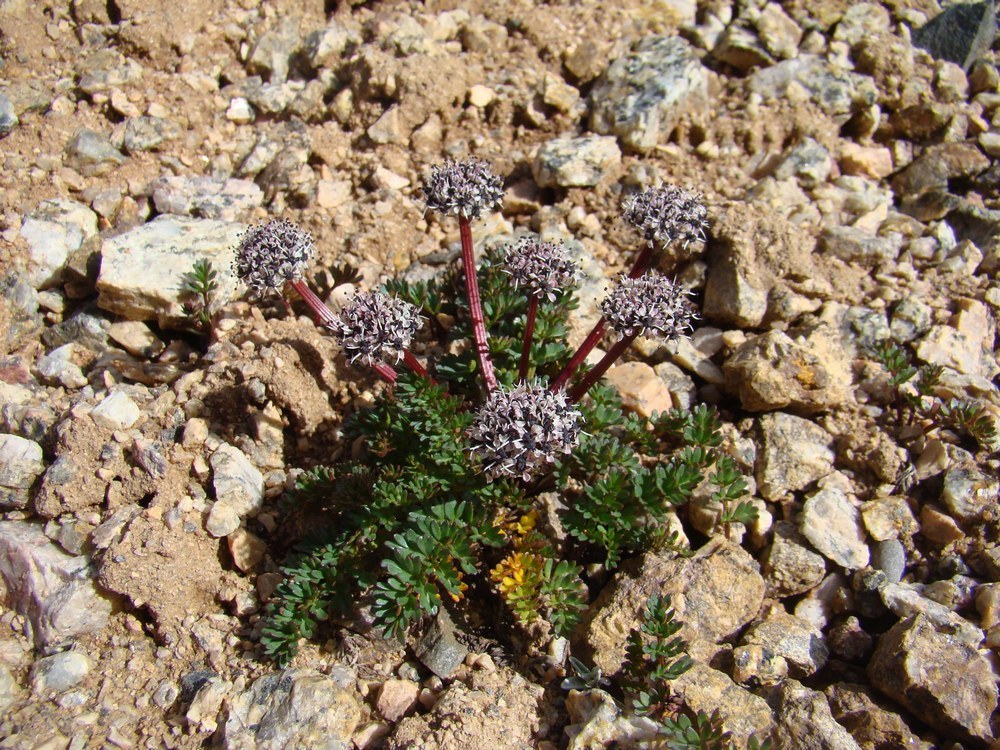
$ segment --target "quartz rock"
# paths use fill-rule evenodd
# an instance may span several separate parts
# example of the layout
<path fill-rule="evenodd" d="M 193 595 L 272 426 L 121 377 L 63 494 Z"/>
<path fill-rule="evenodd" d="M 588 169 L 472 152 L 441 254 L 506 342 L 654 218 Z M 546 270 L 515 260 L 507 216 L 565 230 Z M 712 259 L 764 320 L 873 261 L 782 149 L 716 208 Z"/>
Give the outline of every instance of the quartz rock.
<path fill-rule="evenodd" d="M 809 495 L 803 505 L 800 530 L 815 548 L 828 559 L 846 569 L 851 570 L 863 568 L 869 563 L 869 551 L 865 541 L 865 534 L 858 509 L 851 503 L 843 489 L 833 482 L 825 482 L 820 490 Z"/>
<path fill-rule="evenodd" d="M 602 136 L 582 136 L 574 138 L 561 138 L 548 141 L 539 148 L 533 166 L 534 177 L 540 187 L 591 187 L 597 185 L 608 171 L 620 163 L 621 153 L 614 138 Z"/>
<path fill-rule="evenodd" d="M 90 411 L 90 415 L 95 423 L 109 430 L 128 429 L 138 420 L 141 415 L 140 409 L 130 397 L 123 391 L 116 391 L 104 399 Z"/>
<path fill-rule="evenodd" d="M 0 434 L 0 509 L 23 509 L 28 501 L 28 490 L 45 470 L 42 449 L 38 443 L 12 434 Z"/>
<path fill-rule="evenodd" d="M 42 695 L 48 692 L 62 693 L 74 687 L 82 681 L 90 671 L 94 662 L 83 652 L 70 650 L 40 659 L 33 665 L 31 672 L 32 691 L 37 695 Z"/>
<path fill-rule="evenodd" d="M 35 210 L 27 216 L 21 226 L 20 233 L 28 245 L 29 259 L 29 269 L 28 280 L 35 289 L 42 289 L 58 282 L 71 254 L 79 248 L 87 238 L 96 235 L 98 230 L 97 215 L 86 205 L 73 201 L 57 199 L 41 202 Z"/>
<path fill-rule="evenodd" d="M 216 501 L 211 510 L 207 522 L 214 535 L 222 537 L 223 528 L 217 528 L 218 518 L 224 514 L 229 518 L 234 518 L 238 527 L 239 520 L 258 511 L 262 507 L 264 496 L 264 479 L 259 470 L 249 461 L 244 453 L 234 446 L 223 444 L 211 455 L 210 462 L 213 473 L 213 486 L 215 491 Z M 224 525 L 226 535 L 235 531 L 235 527 L 229 528 L 233 524 L 229 523 Z"/>

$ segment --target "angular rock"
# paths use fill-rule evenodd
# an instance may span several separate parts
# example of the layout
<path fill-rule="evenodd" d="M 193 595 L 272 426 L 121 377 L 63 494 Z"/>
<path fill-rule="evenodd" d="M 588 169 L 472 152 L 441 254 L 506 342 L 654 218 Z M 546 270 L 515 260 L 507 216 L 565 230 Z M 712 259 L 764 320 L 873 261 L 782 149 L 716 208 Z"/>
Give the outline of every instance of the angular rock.
<path fill-rule="evenodd" d="M 648 151 L 669 137 L 680 117 L 687 113 L 703 109 L 707 100 L 707 75 L 692 47 L 679 36 L 648 36 L 635 43 L 628 54 L 613 61 L 595 85 L 590 95 L 591 112 L 590 127 L 595 133 L 616 135 L 626 149 Z"/>
<path fill-rule="evenodd" d="M 755 469 L 758 490 L 766 500 L 776 500 L 804 488 L 832 471 L 835 456 L 832 450 L 833 438 L 824 430 L 813 422 L 783 413 L 763 415 L 760 419 L 761 445 Z"/>
<path fill-rule="evenodd" d="M 28 490 L 45 470 L 42 449 L 36 442 L 11 434 L 0 434 L 0 509 L 20 509 L 26 506 L 28 499 Z"/>
<path fill-rule="evenodd" d="M 106 174 L 125 162 L 125 158 L 106 135 L 84 128 L 77 130 L 67 143 L 65 148 L 66 164 L 75 169 L 85 176 L 98 176 Z"/>
<path fill-rule="evenodd" d="M 561 138 L 548 141 L 539 148 L 532 167 L 536 182 L 542 187 L 592 187 L 598 184 L 608 171 L 620 163 L 621 153 L 614 138 L 602 136 L 583 136 L 575 138 Z"/>
<path fill-rule="evenodd" d="M 429 627 L 415 647 L 414 652 L 421 663 L 442 679 L 449 679 L 464 661 L 469 652 L 467 647 L 457 640 L 455 624 L 443 608 L 438 611 L 433 624 Z"/>
<path fill-rule="evenodd" d="M 733 734 L 738 746 L 744 746 L 750 735 L 756 735 L 759 741 L 770 736 L 774 725 L 770 710 L 765 700 L 734 683 L 727 675 L 700 662 L 696 662 L 689 670 L 671 683 L 672 688 L 692 710 L 710 713 L 719 710 L 725 729 Z"/>
<path fill-rule="evenodd" d="M 910 537 L 919 530 L 919 526 L 911 508 L 905 497 L 897 496 L 890 496 L 875 499 L 865 503 L 860 508 L 863 521 L 869 536 L 876 541 L 883 541 L 894 539 Z"/>
<path fill-rule="evenodd" d="M 768 596 L 779 598 L 797 595 L 813 589 L 822 581 L 826 574 L 826 564 L 823 557 L 805 547 L 805 539 L 790 522 L 778 522 L 775 526 L 773 543 L 767 551 L 763 560 L 763 572 L 767 585 Z"/>
<path fill-rule="evenodd" d="M 829 151 L 814 139 L 807 137 L 787 151 L 782 157 L 775 168 L 774 177 L 779 180 L 795 177 L 804 188 L 813 188 L 829 179 L 832 168 L 832 161 Z"/>
<path fill-rule="evenodd" d="M 134 60 L 126 57 L 114 49 L 103 49 L 79 62 L 79 87 L 87 95 L 108 92 L 112 89 L 121 88 L 141 80 L 143 73 L 142 67 Z"/>
<path fill-rule="evenodd" d="M 895 260 L 903 247 L 903 237 L 898 233 L 890 233 L 886 235 L 876 235 L 854 227 L 837 226 L 825 228 L 820 236 L 819 248 L 821 252 L 848 262 L 868 266 L 874 266 L 878 264 Z"/>
<path fill-rule="evenodd" d="M 418 697 L 421 689 L 419 684 L 409 680 L 400 680 L 395 679 L 384 682 L 380 689 L 376 703 L 376 707 L 382 717 L 391 722 L 398 722 L 412 711 L 418 703 Z"/>
<path fill-rule="evenodd" d="M 803 506 L 800 524 L 800 531 L 818 551 L 828 559 L 846 569 L 853 570 L 863 568 L 868 564 L 870 555 L 859 511 L 850 501 L 843 489 L 832 482 L 824 482 L 820 489 L 807 497 Z"/>
<path fill-rule="evenodd" d="M 92 573 L 88 559 L 83 556 L 71 556 L 62 551 L 46 537 L 40 524 L 17 521 L 0 521 L 0 577 L 5 589 L 6 606 L 23 616 L 27 622 L 36 645 L 45 651 L 68 645 L 79 636 L 100 631 L 106 626 L 111 612 L 111 602 L 98 592 L 91 578 Z"/>
<path fill-rule="evenodd" d="M 98 217 L 88 206 L 74 201 L 55 199 L 41 202 L 32 213 L 27 216 L 22 224 L 20 233 L 28 245 L 29 259 L 28 281 L 38 290 L 59 282 L 63 269 L 72 253 L 81 247 L 84 240 L 97 234 L 98 226 Z"/>
<path fill-rule="evenodd" d="M 930 191 L 947 189 L 949 181 L 972 177 L 988 169 L 991 162 L 974 143 L 944 143 L 930 146 L 891 181 L 896 194 L 904 199 L 926 193 Z"/>
<path fill-rule="evenodd" d="M 57 348 L 40 358 L 37 364 L 38 374 L 48 383 L 61 385 L 68 389 L 81 388 L 87 384 L 87 379 L 83 374 L 81 367 L 74 361 L 74 356 L 78 346 L 72 343 L 68 343 Z"/>
<path fill-rule="evenodd" d="M 156 320 L 162 327 L 185 327 L 190 319 L 183 313 L 183 301 L 180 296 L 184 280 L 197 260 L 210 261 L 217 274 L 218 289 L 215 293 L 219 305 L 236 297 L 237 281 L 232 271 L 234 250 L 246 225 L 212 220 L 163 215 L 146 224 L 104 241 L 101 251 L 101 269 L 97 282 L 98 304 L 101 308 L 134 320 Z"/>
<path fill-rule="evenodd" d="M 794 680 L 789 679 L 776 688 L 768 700 L 775 712 L 776 736 L 781 738 L 781 746 L 798 750 L 862 750 L 844 727 L 837 723 L 823 694 L 806 687 Z"/>
<path fill-rule="evenodd" d="M 972 648 L 978 648 L 983 641 L 983 631 L 968 620 L 954 612 L 948 607 L 923 595 L 920 586 L 912 584 L 888 582 L 879 589 L 880 599 L 891 612 L 900 618 L 909 618 L 919 614 L 927 620 L 933 627 Z"/>
<path fill-rule="evenodd" d="M 6 136 L 18 125 L 19 119 L 14 107 L 9 98 L 2 92 L 0 92 L 0 137 Z"/>
<path fill-rule="evenodd" d="M 361 707 L 355 697 L 328 676 L 311 669 L 287 669 L 258 678 L 245 692 L 230 697 L 230 708 L 222 732 L 222 746 L 230 750 L 280 750 L 293 747 L 339 750 L 349 746 L 351 737 L 361 718 Z"/>
<path fill-rule="evenodd" d="M 825 692 L 832 714 L 839 724 L 847 729 L 863 750 L 876 750 L 880 748 L 911 748 L 915 750 L 932 750 L 931 744 L 923 741 L 911 730 L 899 714 L 884 707 L 876 699 L 873 691 L 862 685 L 840 682 L 827 688 Z"/>
<path fill-rule="evenodd" d="M 968 72 L 974 63 L 989 50 L 996 37 L 997 24 L 994 0 L 974 3 L 959 3 L 947 8 L 923 26 L 912 33 L 913 44 L 926 50 L 934 57 L 955 63 Z"/>
<path fill-rule="evenodd" d="M 690 652 L 695 655 L 710 653 L 719 641 L 732 635 L 755 616 L 763 599 L 765 584 L 754 559 L 741 548 L 717 536 L 689 559 L 666 559 L 650 554 L 625 563 L 587 611 L 577 631 L 586 655 L 606 674 L 613 674 L 619 670 L 624 659 L 626 639 L 631 628 L 638 627 L 638 621 L 650 595 L 669 595 L 678 620 L 684 624 L 680 636 L 690 641 Z"/>
<path fill-rule="evenodd" d="M 998 694 L 996 682 L 988 659 L 975 649 L 951 636 L 939 632 L 923 614 L 899 622 L 880 638 L 867 670 L 871 682 L 879 691 L 902 704 L 923 721 L 949 735 L 963 737 L 966 741 L 989 743 L 993 737 L 990 725 L 990 718 L 997 705 Z"/>
<path fill-rule="evenodd" d="M 651 417 L 654 413 L 664 413 L 673 407 L 673 401 L 669 389 L 653 368 L 642 362 L 629 362 L 615 365 L 603 377 L 617 389 L 625 407 L 647 418 Z"/>
<path fill-rule="evenodd" d="M 253 45 L 247 59 L 248 72 L 261 74 L 268 76 L 270 83 L 283 83 L 288 77 L 291 59 L 302 42 L 299 33 L 299 20 L 294 17 L 286 17 L 273 29 L 261 35 Z"/>
<path fill-rule="evenodd" d="M 238 526 L 239 520 L 260 510 L 264 497 L 264 479 L 260 472 L 239 449 L 227 444 L 223 444 L 211 455 L 210 462 L 213 473 L 213 484 L 216 500 L 209 515 L 207 522 L 210 527 L 214 525 L 213 518 L 223 513 L 224 508 L 232 513 L 228 514 L 235 517 Z M 225 534 L 234 532 L 236 527 L 228 529 Z M 225 535 L 212 532 L 217 536 Z"/>
<path fill-rule="evenodd" d="M 737 684 L 752 686 L 771 686 L 779 683 L 788 677 L 789 665 L 785 658 L 777 654 L 770 647 L 755 645 L 739 646 L 733 649 L 733 663 L 732 678 Z"/>
<path fill-rule="evenodd" d="M 31 672 L 32 691 L 37 695 L 43 695 L 49 692 L 62 693 L 79 684 L 87 675 L 93 666 L 93 662 L 84 652 L 71 650 L 39 659 L 33 666 Z"/>
<path fill-rule="evenodd" d="M 738 395 L 744 408 L 753 411 L 784 409 L 809 414 L 844 404 L 850 396 L 848 388 L 851 382 L 850 364 L 826 337 L 816 336 L 810 340 L 794 340 L 781 331 L 770 331 L 749 339 L 736 350 L 723 365 L 727 388 Z"/>
<path fill-rule="evenodd" d="M 765 647 L 786 660 L 790 667 L 790 673 L 793 677 L 804 678 L 817 672 L 825 666 L 829 653 L 822 632 L 808 623 L 787 613 L 779 603 L 766 608 L 764 617 L 751 624 L 741 641 L 742 645 L 754 645 Z"/>
<path fill-rule="evenodd" d="M 152 183 L 153 201 L 158 213 L 182 215 L 231 222 L 262 204 L 263 192 L 253 181 L 240 179 L 219 180 L 205 176 L 186 176 L 178 175 L 161 177 Z"/>
<path fill-rule="evenodd" d="M 123 391 L 118 390 L 109 395 L 90 411 L 90 415 L 94 422 L 108 430 L 128 429 L 138 420 L 141 415 L 140 409 L 130 397 Z"/>
<path fill-rule="evenodd" d="M 750 77 L 749 90 L 768 99 L 784 99 L 788 94 L 789 89 L 794 83 L 808 92 L 810 99 L 828 115 L 839 121 L 845 121 L 851 115 L 855 100 L 867 93 L 874 96 L 870 80 L 855 73 L 838 70 L 820 55 L 804 54 L 757 71 Z"/>
<path fill-rule="evenodd" d="M 123 139 L 124 150 L 129 154 L 157 149 L 161 144 L 179 137 L 182 131 L 178 123 L 165 118 L 149 116 L 130 117 L 126 122 Z"/>
<path fill-rule="evenodd" d="M 102 352 L 108 345 L 108 333 L 111 323 L 106 317 L 82 310 L 71 317 L 49 328 L 43 333 L 42 339 L 48 347 L 58 347 L 70 342 L 74 342 L 94 352 Z"/>

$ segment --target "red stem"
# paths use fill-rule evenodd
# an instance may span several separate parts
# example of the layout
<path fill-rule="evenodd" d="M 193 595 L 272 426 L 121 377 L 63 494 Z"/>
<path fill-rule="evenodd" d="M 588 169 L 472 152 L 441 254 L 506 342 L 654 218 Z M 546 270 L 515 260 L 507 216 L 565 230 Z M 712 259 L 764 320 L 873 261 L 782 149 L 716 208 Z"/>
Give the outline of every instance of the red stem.
<path fill-rule="evenodd" d="M 395 384 L 397 377 L 397 373 L 393 367 L 384 363 L 373 363 L 371 366 L 381 378 L 390 384 Z"/>
<path fill-rule="evenodd" d="M 490 355 L 478 284 L 471 228 L 471 223 L 468 217 L 459 215 L 459 223 L 462 251 L 462 258 L 476 354 L 488 394 L 497 387 L 497 381 Z"/>
<path fill-rule="evenodd" d="M 643 274 L 650 266 L 653 258 L 654 250 L 654 244 L 650 240 L 637 256 L 631 270 L 628 275 L 629 278 L 637 278 Z"/>
<path fill-rule="evenodd" d="M 550 386 L 550 390 L 554 392 L 565 386 L 576 370 L 600 341 L 603 336 L 606 326 L 604 317 L 602 316 L 569 361 Z"/>
<path fill-rule="evenodd" d="M 326 327 L 330 327 L 337 322 L 338 318 L 321 299 L 317 296 L 303 279 L 298 279 L 288 282 L 288 283 L 299 295 L 306 303 L 313 313 L 318 324 Z"/>
<path fill-rule="evenodd" d="M 538 306 L 538 298 L 533 294 L 529 296 L 529 307 L 527 313 L 523 344 L 519 366 L 519 380 L 524 381 L 527 377 L 530 357 L 530 353 Z"/>
<path fill-rule="evenodd" d="M 416 374 L 426 379 L 433 384 L 434 380 L 429 376 L 426 369 L 407 348 L 403 350 L 403 360 L 405 365 Z"/>
<path fill-rule="evenodd" d="M 607 370 L 625 351 L 631 344 L 639 333 L 635 333 L 624 337 L 614 344 L 597 365 L 589 371 L 582 381 L 569 392 L 569 399 L 571 403 L 577 403 Z"/>

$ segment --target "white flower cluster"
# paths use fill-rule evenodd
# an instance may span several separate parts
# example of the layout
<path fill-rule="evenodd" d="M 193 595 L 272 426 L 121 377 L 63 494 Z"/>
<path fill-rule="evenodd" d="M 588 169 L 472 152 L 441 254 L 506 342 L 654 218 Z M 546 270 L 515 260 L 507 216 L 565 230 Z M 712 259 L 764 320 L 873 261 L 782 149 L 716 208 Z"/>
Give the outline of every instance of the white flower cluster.
<path fill-rule="evenodd" d="M 427 206 L 443 213 L 451 213 L 471 219 L 477 218 L 485 211 L 490 210 L 501 203 L 503 196 L 503 180 L 493 172 L 489 164 L 485 161 L 473 158 L 450 162 L 433 168 L 423 190 Z"/>
<path fill-rule="evenodd" d="M 623 277 L 601 304 L 602 312 L 611 327 L 622 337 L 638 334 L 656 333 L 666 340 L 672 340 L 691 331 L 696 314 L 694 307 L 687 299 L 689 292 L 661 274 L 653 272 L 637 278 Z"/>
<path fill-rule="evenodd" d="M 525 286 L 530 295 L 555 301 L 558 293 L 574 282 L 578 272 L 578 265 L 568 258 L 563 245 L 542 241 L 533 237 L 524 237 L 516 244 L 508 247 L 505 255 L 503 271 L 511 276 L 515 288 Z"/>
<path fill-rule="evenodd" d="M 622 206 L 624 219 L 639 231 L 644 238 L 651 242 L 669 243 L 680 240 L 685 244 L 694 241 L 704 241 L 704 232 L 708 225 L 707 210 L 697 194 L 674 186 L 663 186 L 642 191 L 625 199 Z"/>
<path fill-rule="evenodd" d="M 473 456 L 478 456 L 487 474 L 492 480 L 504 476 L 519 477 L 527 481 L 541 469 L 553 463 L 559 454 L 569 453 L 578 443 L 582 422 L 582 413 L 569 403 L 564 391 L 552 392 L 539 382 L 531 384 L 522 383 L 508 390 L 497 388 L 477 413 L 469 432 Z"/>
<path fill-rule="evenodd" d="M 358 293 L 342 310 L 336 322 L 329 326 L 351 364 L 360 358 L 370 365 L 380 363 L 399 362 L 421 323 L 421 318 L 416 307 L 403 300 L 376 291 Z"/>
<path fill-rule="evenodd" d="M 266 223 L 251 227 L 241 236 L 234 262 L 234 272 L 255 295 L 262 296 L 270 291 L 280 291 L 288 281 L 300 280 L 312 252 L 313 242 L 311 235 L 287 220 L 272 220 Z"/>

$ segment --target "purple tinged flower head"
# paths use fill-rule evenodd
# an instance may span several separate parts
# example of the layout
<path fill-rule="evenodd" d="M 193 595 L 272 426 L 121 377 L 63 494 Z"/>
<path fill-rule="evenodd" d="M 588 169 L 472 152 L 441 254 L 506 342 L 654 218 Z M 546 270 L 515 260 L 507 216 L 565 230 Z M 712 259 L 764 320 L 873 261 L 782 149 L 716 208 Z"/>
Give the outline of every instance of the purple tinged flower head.
<path fill-rule="evenodd" d="M 669 341 L 687 333 L 693 329 L 693 321 L 697 316 L 695 309 L 688 299 L 689 292 L 661 274 L 652 272 L 637 278 L 623 277 L 601 304 L 604 315 L 611 327 L 622 337 L 645 334 L 652 332 Z"/>
<path fill-rule="evenodd" d="M 583 419 L 580 411 L 570 404 L 564 391 L 553 392 L 539 382 L 521 383 L 509 389 L 497 388 L 477 413 L 469 432 L 472 456 L 478 456 L 487 475 L 492 479 L 505 476 L 520 477 L 527 481 L 541 469 L 554 462 L 558 455 L 570 453 L 578 442 Z"/>
<path fill-rule="evenodd" d="M 505 257 L 503 271 L 510 275 L 516 288 L 524 286 L 530 295 L 554 301 L 558 293 L 574 282 L 578 272 L 578 265 L 569 259 L 563 245 L 544 241 L 531 237 L 524 237 L 517 244 L 508 246 Z"/>
<path fill-rule="evenodd" d="M 460 161 L 450 161 L 443 165 L 434 167 L 423 189 L 427 206 L 447 214 L 452 213 L 470 219 L 478 218 L 483 212 L 490 210 L 501 203 L 503 196 L 503 180 L 494 173 L 487 162 L 476 158 L 470 158 Z"/>
<path fill-rule="evenodd" d="M 707 211 L 699 195 L 681 188 L 667 185 L 657 188 L 651 188 L 630 196 L 623 202 L 622 209 L 625 220 L 639 231 L 647 241 L 666 244 L 680 240 L 686 245 L 693 241 L 704 241 L 704 232 L 708 225 Z"/>
<path fill-rule="evenodd" d="M 359 358 L 371 365 L 400 360 L 422 322 L 416 307 L 405 301 L 378 291 L 357 293 L 342 310 L 337 321 L 329 326 L 352 365 Z"/>
<path fill-rule="evenodd" d="M 255 295 L 262 296 L 271 291 L 281 291 L 287 282 L 300 280 L 312 252 L 313 240 L 309 233 L 289 221 L 277 219 L 248 228 L 241 236 L 234 262 L 234 272 Z"/>

